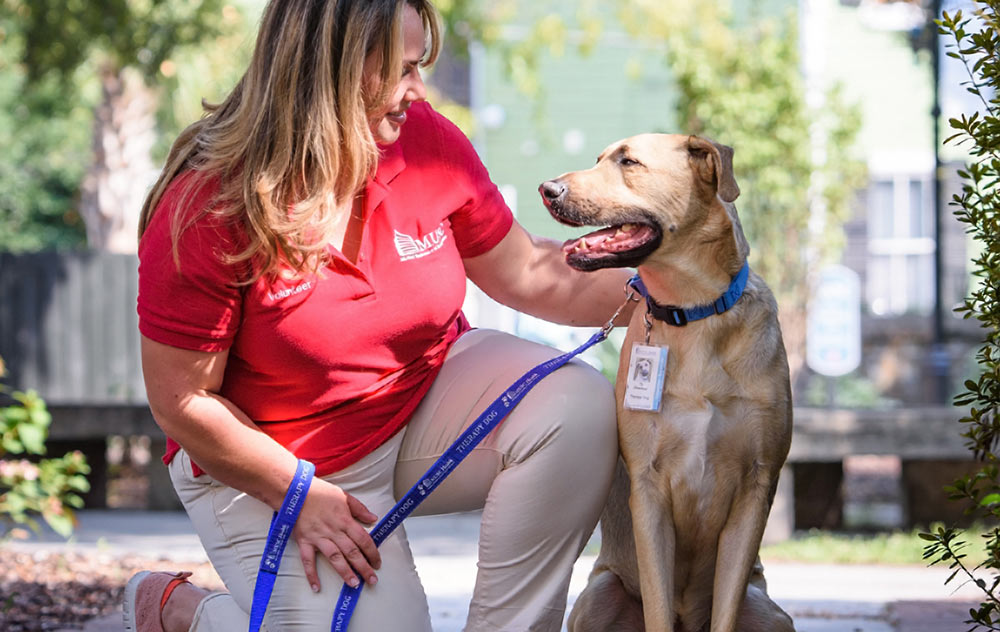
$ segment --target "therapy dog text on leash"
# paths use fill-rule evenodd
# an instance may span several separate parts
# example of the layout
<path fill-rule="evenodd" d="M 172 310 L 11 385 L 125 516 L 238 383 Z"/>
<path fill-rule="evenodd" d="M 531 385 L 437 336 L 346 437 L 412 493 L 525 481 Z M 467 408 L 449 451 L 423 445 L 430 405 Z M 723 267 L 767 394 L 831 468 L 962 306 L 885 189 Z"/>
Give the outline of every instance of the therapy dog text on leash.
<path fill-rule="evenodd" d="M 616 389 L 622 462 L 601 521 L 602 547 L 588 584 L 570 615 L 571 632 L 658 631 L 683 632 L 794 632 L 791 618 L 769 598 L 757 554 L 781 468 L 789 450 L 792 428 L 791 398 L 787 363 L 774 298 L 762 279 L 745 268 L 749 249 L 733 203 L 739 194 L 732 167 L 732 149 L 695 136 L 646 134 L 618 142 L 606 149 L 592 169 L 566 174 L 539 187 L 544 201 L 554 218 L 568 225 L 611 226 L 565 244 L 567 263 L 580 270 L 635 266 L 642 281 L 632 284 L 647 297 L 646 306 L 635 309 L 623 347 Z"/>

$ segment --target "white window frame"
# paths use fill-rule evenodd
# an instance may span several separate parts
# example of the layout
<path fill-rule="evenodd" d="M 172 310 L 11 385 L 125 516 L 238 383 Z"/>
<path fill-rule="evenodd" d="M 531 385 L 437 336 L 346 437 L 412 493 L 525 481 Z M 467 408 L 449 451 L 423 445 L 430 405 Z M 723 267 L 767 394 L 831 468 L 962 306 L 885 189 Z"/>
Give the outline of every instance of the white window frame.
<path fill-rule="evenodd" d="M 866 199 L 866 209 L 869 232 L 867 247 L 869 270 L 865 299 L 872 313 L 877 316 L 889 317 L 911 312 L 926 314 L 933 309 L 933 289 L 929 298 L 926 292 L 912 293 L 908 257 L 930 257 L 931 263 L 937 246 L 933 231 L 933 215 L 934 211 L 932 177 L 933 173 L 921 170 L 890 173 L 871 174 L 869 189 Z M 877 211 L 872 208 L 874 186 L 889 182 L 892 186 L 892 237 L 872 237 L 872 214 Z M 922 210 L 930 235 L 915 235 L 911 205 L 911 186 L 914 182 L 919 183 L 923 194 Z M 883 283 L 884 279 L 876 278 L 875 266 L 871 264 L 875 258 L 888 259 L 890 283 Z M 888 289 L 888 295 L 875 296 L 880 287 Z M 933 288 L 933 278 L 927 278 L 925 287 Z"/>

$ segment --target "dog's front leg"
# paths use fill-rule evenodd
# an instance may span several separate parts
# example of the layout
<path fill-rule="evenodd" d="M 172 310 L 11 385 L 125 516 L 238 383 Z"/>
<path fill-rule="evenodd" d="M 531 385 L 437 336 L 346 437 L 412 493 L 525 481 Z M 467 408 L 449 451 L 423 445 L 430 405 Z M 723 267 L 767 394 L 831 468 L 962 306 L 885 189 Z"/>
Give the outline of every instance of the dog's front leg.
<path fill-rule="evenodd" d="M 669 491 L 661 489 L 656 482 L 641 474 L 633 475 L 629 504 L 632 516 L 644 617 L 646 632 L 673 632 L 675 619 L 674 606 L 674 580 L 675 528 L 672 516 L 672 502 Z"/>
<path fill-rule="evenodd" d="M 740 608 L 746 595 L 748 580 L 757 556 L 770 506 L 767 489 L 753 485 L 733 501 L 733 506 L 719 539 L 712 605 L 711 632 L 735 632 Z"/>

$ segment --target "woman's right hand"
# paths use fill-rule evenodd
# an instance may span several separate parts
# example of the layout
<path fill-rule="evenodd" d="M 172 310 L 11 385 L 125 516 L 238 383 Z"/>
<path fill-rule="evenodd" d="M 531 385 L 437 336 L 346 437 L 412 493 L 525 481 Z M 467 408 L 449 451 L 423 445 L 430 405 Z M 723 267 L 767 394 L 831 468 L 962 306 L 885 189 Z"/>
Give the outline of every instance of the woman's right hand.
<path fill-rule="evenodd" d="M 293 535 L 298 545 L 306 576 L 315 593 L 321 588 L 317 570 L 317 552 L 328 560 L 335 570 L 349 586 L 355 587 L 359 584 L 358 575 L 364 578 L 371 586 L 378 582 L 374 571 L 380 568 L 381 558 L 376 546 L 363 524 L 373 525 L 379 517 L 367 509 L 363 503 L 340 488 L 319 478 L 314 478 L 294 530 Z"/>
<path fill-rule="evenodd" d="M 156 421 L 168 436 L 173 437 L 208 474 L 225 485 L 245 492 L 276 509 L 280 506 L 289 481 L 281 473 L 295 471 L 295 456 L 260 430 L 247 415 L 220 394 L 229 352 L 198 352 L 162 344 L 142 336 L 142 363 L 148 399 Z M 362 523 L 373 524 L 378 518 L 358 500 L 329 482 L 314 477 L 293 532 L 310 585 L 317 591 L 321 588 L 316 568 L 317 551 L 327 559 L 348 584 L 357 583 L 357 574 L 375 584 L 375 573 L 381 562 L 377 548 Z"/>

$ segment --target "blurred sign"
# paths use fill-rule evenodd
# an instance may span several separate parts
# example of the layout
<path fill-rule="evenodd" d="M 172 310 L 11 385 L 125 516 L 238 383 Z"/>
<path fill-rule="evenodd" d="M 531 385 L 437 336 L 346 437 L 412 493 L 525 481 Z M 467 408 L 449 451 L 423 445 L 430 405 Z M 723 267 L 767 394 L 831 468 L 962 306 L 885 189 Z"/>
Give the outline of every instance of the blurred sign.
<path fill-rule="evenodd" d="M 861 364 L 860 283 L 857 273 L 842 265 L 835 265 L 826 268 L 822 271 L 808 308 L 807 325 L 807 364 L 814 371 L 825 376 L 840 376 L 851 372 Z"/>

